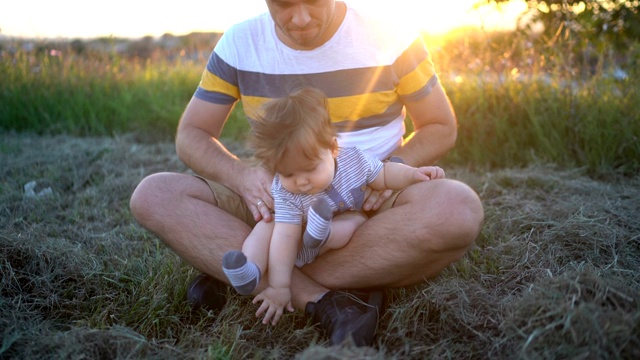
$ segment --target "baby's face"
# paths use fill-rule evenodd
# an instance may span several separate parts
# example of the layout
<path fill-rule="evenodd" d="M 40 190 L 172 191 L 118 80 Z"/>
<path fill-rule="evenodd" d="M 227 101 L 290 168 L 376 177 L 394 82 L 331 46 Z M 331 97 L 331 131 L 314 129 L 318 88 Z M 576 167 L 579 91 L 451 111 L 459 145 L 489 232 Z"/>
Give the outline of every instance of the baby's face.
<path fill-rule="evenodd" d="M 335 174 L 335 158 L 337 151 L 333 151 L 329 149 L 323 149 L 317 159 L 310 160 L 301 152 L 292 152 L 285 156 L 277 167 L 276 170 L 279 175 L 281 183 L 286 190 L 292 193 L 301 194 L 313 194 L 318 193 L 326 189 L 331 183 Z"/>

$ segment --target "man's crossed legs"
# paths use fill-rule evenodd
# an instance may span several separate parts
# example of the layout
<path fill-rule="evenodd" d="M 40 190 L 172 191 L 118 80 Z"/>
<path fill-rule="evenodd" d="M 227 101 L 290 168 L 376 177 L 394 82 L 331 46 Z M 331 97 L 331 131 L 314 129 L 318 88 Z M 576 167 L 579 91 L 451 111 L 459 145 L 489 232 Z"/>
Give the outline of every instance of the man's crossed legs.
<path fill-rule="evenodd" d="M 327 252 L 302 268 L 293 270 L 291 285 L 293 306 L 304 311 L 325 329 L 333 345 L 350 337 L 358 345 L 371 345 L 381 305 L 380 291 L 361 293 L 337 289 L 364 289 L 409 286 L 437 276 L 443 268 L 462 257 L 479 233 L 483 216 L 482 205 L 477 195 L 470 187 L 453 180 L 444 179 L 412 185 L 399 194 L 392 208 L 379 213 L 361 225 L 351 240 L 341 249 Z M 219 208 L 217 200 L 207 183 L 196 177 L 184 174 L 160 173 L 145 178 L 134 191 L 130 203 L 132 214 L 139 223 L 157 236 L 182 258 L 207 276 L 198 277 L 191 285 L 188 292 L 194 305 L 211 304 L 224 304 L 219 295 L 227 291 L 219 291 L 227 280 L 222 269 L 222 256 L 229 250 L 240 249 L 244 240 L 250 233 L 252 219 L 240 219 Z M 267 280 L 264 276 L 256 292 L 265 288 Z"/>

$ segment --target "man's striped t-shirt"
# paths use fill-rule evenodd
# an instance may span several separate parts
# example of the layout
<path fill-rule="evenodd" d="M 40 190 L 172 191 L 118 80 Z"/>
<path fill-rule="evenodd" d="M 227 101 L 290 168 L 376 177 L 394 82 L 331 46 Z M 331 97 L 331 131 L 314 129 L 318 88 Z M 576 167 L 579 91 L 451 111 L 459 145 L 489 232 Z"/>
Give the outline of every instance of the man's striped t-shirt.
<path fill-rule="evenodd" d="M 233 26 L 224 33 L 211 55 L 195 95 L 199 99 L 220 104 L 231 104 L 240 99 L 248 119 L 254 118 L 261 105 L 272 99 L 282 97 L 302 87 L 314 87 L 323 91 L 328 98 L 331 119 L 339 133 L 339 144 L 343 147 L 356 146 L 379 158 L 384 158 L 401 144 L 404 133 L 404 103 L 418 100 L 428 95 L 438 80 L 427 49 L 419 33 L 405 30 L 400 26 L 393 26 L 394 22 L 364 16 L 354 8 L 348 6 L 345 18 L 335 35 L 326 43 L 313 50 L 294 50 L 283 44 L 276 35 L 274 23 L 268 12 Z"/>

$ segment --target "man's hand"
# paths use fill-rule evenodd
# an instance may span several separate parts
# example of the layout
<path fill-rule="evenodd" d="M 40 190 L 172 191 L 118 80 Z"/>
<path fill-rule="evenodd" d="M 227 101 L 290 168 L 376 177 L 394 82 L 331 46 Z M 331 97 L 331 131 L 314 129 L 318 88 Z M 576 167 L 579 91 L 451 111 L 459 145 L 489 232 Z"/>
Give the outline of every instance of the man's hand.
<path fill-rule="evenodd" d="M 393 192 L 392 190 L 387 190 L 381 191 L 375 190 L 369 187 L 366 187 L 365 192 L 365 200 L 362 207 L 364 211 L 372 211 L 378 210 L 385 201 L 390 198 Z"/>
<path fill-rule="evenodd" d="M 295 311 L 291 302 L 291 293 L 289 288 L 275 288 L 269 287 L 254 298 L 253 303 L 255 304 L 262 301 L 261 305 L 256 313 L 256 317 L 260 317 L 264 314 L 263 324 L 268 324 L 270 319 L 275 326 L 283 314 L 285 308 L 290 312 Z"/>
<path fill-rule="evenodd" d="M 253 215 L 256 222 L 263 220 L 266 222 L 272 221 L 272 215 L 271 211 L 274 206 L 274 202 L 270 192 L 273 176 L 266 169 L 259 167 L 247 167 L 242 174 L 238 174 L 237 183 L 234 191 L 241 195 Z"/>

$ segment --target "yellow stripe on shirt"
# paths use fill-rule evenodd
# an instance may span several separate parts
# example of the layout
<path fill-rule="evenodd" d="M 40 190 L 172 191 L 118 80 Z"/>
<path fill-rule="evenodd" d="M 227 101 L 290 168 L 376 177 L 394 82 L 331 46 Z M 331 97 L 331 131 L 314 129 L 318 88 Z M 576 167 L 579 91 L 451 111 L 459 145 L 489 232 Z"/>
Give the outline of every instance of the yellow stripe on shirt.
<path fill-rule="evenodd" d="M 240 97 L 239 89 L 235 86 L 212 73 L 204 69 L 201 79 L 200 83 L 200 87 L 205 90 L 212 91 L 225 94 L 230 96 L 236 98 L 236 99 Z"/>
<path fill-rule="evenodd" d="M 398 101 L 398 95 L 393 91 L 385 91 L 381 92 L 344 97 L 332 98 L 328 99 L 331 122 L 357 121 L 377 115 L 384 114 L 391 105 Z M 255 119 L 262 105 L 272 99 L 262 97 L 242 96 L 243 108 L 248 118 Z"/>
<path fill-rule="evenodd" d="M 433 76 L 435 73 L 432 63 L 428 57 L 417 67 L 412 71 L 403 77 L 402 78 L 398 86 L 398 94 L 402 96 L 411 94 L 423 88 Z"/>

